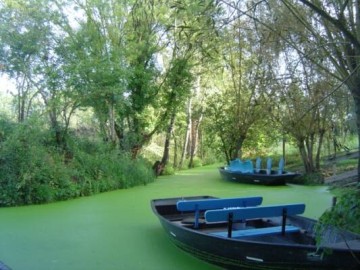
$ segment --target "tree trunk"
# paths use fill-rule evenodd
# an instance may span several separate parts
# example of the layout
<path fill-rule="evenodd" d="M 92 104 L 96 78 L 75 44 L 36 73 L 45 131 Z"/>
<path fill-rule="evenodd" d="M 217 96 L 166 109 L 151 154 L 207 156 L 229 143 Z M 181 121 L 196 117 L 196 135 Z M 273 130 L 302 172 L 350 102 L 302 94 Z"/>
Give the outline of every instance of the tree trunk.
<path fill-rule="evenodd" d="M 359 153 L 360 153 L 360 96 L 358 95 L 356 96 L 354 96 L 355 110 L 357 118 L 356 121 L 357 126 L 358 140 L 359 141 L 358 148 Z M 359 184 L 360 182 L 360 156 L 359 154 L 358 162 L 358 176 L 357 179 Z"/>
<path fill-rule="evenodd" d="M 174 152 L 173 163 L 173 167 L 175 168 L 177 167 L 178 159 L 178 142 L 177 138 L 174 133 L 174 130 L 172 133 L 174 145 Z"/>
<path fill-rule="evenodd" d="M 305 172 L 306 173 L 308 174 L 313 173 L 317 171 L 314 165 L 313 154 L 312 150 L 313 146 L 311 146 L 312 139 L 305 139 L 303 140 L 298 140 L 298 146 L 301 157 L 303 161 Z"/>
<path fill-rule="evenodd" d="M 191 96 L 188 101 L 187 120 L 187 127 L 184 142 L 182 150 L 182 153 L 179 165 L 180 170 L 181 169 L 185 159 L 188 146 L 190 138 L 191 129 L 192 123 L 191 117 L 192 111 L 192 101 Z"/>
<path fill-rule="evenodd" d="M 200 125 L 202 121 L 203 117 L 203 116 L 202 112 L 199 118 L 195 123 L 193 126 L 192 135 L 191 146 L 190 151 L 190 155 L 189 168 L 193 168 L 194 166 L 193 162 L 194 158 L 194 157 L 197 153 L 198 145 L 199 131 Z"/>
<path fill-rule="evenodd" d="M 246 136 L 242 135 L 240 135 L 237 141 L 236 148 L 232 156 L 233 159 L 240 158 L 241 160 L 242 156 L 242 147 L 244 140 L 245 142 Z"/>
<path fill-rule="evenodd" d="M 159 163 L 155 163 L 154 165 L 154 169 L 156 176 L 157 176 L 161 175 L 163 171 L 169 160 L 170 146 L 170 144 L 171 136 L 173 132 L 176 115 L 176 110 L 174 109 L 172 113 L 170 118 L 170 122 L 167 131 L 164 146 L 163 156 L 161 161 Z"/>
<path fill-rule="evenodd" d="M 309 138 L 305 140 L 305 143 L 307 151 L 307 158 L 309 165 L 309 173 L 315 172 L 316 170 L 314 164 L 313 152 L 314 144 L 314 134 L 311 134 Z"/>
<path fill-rule="evenodd" d="M 227 147 L 226 142 L 227 141 L 223 138 L 224 137 L 220 135 L 220 139 L 222 143 L 221 142 L 222 149 L 226 159 L 226 162 L 229 166 L 231 158 L 231 154 Z"/>
<path fill-rule="evenodd" d="M 284 160 L 284 167 L 286 163 L 286 139 L 284 135 L 282 142 L 282 156 Z"/>
<path fill-rule="evenodd" d="M 112 143 L 115 144 L 116 144 L 116 138 L 117 136 L 115 126 L 115 111 L 114 106 L 111 102 L 108 106 L 109 112 L 108 110 L 109 124 L 109 137 Z"/>
<path fill-rule="evenodd" d="M 358 150 L 360 153 L 360 70 L 358 69 L 357 71 L 346 83 L 352 94 L 354 101 L 355 110 L 358 139 Z M 357 178 L 359 184 L 360 182 L 360 156 L 359 154 L 358 161 L 358 174 Z"/>
<path fill-rule="evenodd" d="M 320 161 L 321 151 L 323 143 L 324 136 L 325 134 L 325 130 L 321 130 L 319 136 L 318 146 L 316 156 L 315 164 L 316 170 L 320 170 Z"/>
<path fill-rule="evenodd" d="M 308 155 L 307 155 L 305 147 L 303 142 L 299 142 L 298 145 L 299 150 L 301 158 L 302 158 L 304 166 L 305 172 L 306 173 L 310 173 L 311 169 L 310 171 L 310 165 L 308 161 Z"/>
<path fill-rule="evenodd" d="M 25 86 L 25 78 L 23 78 L 21 83 L 22 84 L 18 83 L 18 94 L 16 98 L 17 98 L 18 106 L 17 111 L 18 109 L 18 121 L 19 123 L 24 121 L 25 117 L 24 114 L 25 108 L 26 90 L 24 90 Z"/>

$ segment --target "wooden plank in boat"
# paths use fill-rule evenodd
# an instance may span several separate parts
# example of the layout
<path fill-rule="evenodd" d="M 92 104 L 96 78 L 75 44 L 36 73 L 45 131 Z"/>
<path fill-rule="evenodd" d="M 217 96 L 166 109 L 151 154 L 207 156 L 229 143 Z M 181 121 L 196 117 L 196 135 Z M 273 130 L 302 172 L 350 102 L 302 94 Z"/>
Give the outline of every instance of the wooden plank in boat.
<path fill-rule="evenodd" d="M 305 209 L 305 204 L 289 204 L 287 205 L 278 205 L 266 206 L 252 207 L 233 209 L 227 209 L 209 210 L 205 212 L 205 218 L 206 222 L 225 222 L 229 220 L 229 214 L 231 214 L 233 222 L 243 221 L 247 219 L 265 218 L 281 216 L 288 215 L 286 216 L 296 215 L 304 213 Z"/>
<path fill-rule="evenodd" d="M 185 200 L 181 200 L 177 202 L 177 209 L 180 211 L 187 211 L 206 210 L 217 209 L 237 207 L 250 207 L 254 206 L 261 205 L 263 198 L 261 197 L 241 197 L 239 198 L 225 198 L 217 199 Z"/>

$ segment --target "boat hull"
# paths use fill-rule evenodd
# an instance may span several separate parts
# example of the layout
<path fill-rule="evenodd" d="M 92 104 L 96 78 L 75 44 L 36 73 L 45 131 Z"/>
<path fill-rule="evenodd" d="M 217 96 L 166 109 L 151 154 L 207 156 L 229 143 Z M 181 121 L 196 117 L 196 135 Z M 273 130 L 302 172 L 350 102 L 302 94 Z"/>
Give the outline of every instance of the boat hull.
<path fill-rule="evenodd" d="M 266 173 L 266 170 L 261 170 L 257 173 L 245 173 L 234 171 L 229 170 L 224 167 L 220 167 L 219 170 L 221 176 L 224 180 L 248 184 L 273 185 L 285 185 L 289 181 L 300 175 L 299 174 L 290 172 L 283 172 L 281 175 L 274 171 L 272 171 L 270 175 Z"/>
<path fill-rule="evenodd" d="M 175 218 L 177 212 L 175 202 L 181 198 L 174 199 L 158 200 L 153 200 L 151 204 L 154 212 L 158 217 L 162 226 L 172 241 L 181 249 L 196 257 L 209 263 L 217 265 L 226 269 L 272 269 L 305 270 L 331 269 L 335 270 L 356 269 L 360 269 L 360 266 L 354 257 L 360 258 L 360 250 L 349 251 L 348 249 L 327 249 L 317 248 L 316 245 L 309 243 L 298 244 L 280 243 L 272 243 L 269 239 L 265 242 L 257 240 L 249 239 L 245 240 L 216 237 L 205 233 L 201 231 L 179 225 L 179 222 L 174 222 L 164 216 L 168 215 Z M 298 216 L 299 221 L 293 221 L 308 227 L 312 229 L 317 221 Z M 158 205 L 162 204 L 160 212 Z M 167 207 L 162 207 L 167 203 Z"/>

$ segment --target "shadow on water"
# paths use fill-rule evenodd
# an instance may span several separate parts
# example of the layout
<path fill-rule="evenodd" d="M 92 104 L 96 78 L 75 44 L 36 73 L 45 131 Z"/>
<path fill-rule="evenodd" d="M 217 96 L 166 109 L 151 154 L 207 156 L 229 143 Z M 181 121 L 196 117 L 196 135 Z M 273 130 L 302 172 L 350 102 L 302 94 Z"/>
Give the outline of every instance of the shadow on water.
<path fill-rule="evenodd" d="M 55 270 L 59 269 L 78 270 L 100 270 L 124 269 L 139 270 L 182 270 L 186 269 L 209 270 L 217 268 L 194 258 L 175 247 L 163 231 L 159 222 L 152 212 L 149 203 L 151 199 L 177 196 L 202 195 L 211 195 L 225 197 L 263 195 L 265 204 L 304 202 L 308 206 L 304 215 L 317 219 L 331 204 L 332 197 L 325 187 L 307 187 L 292 185 L 277 187 L 267 187 L 226 182 L 221 179 L 215 167 L 210 167 L 193 170 L 173 176 L 158 178 L 155 183 L 126 190 L 121 190 L 69 201 L 45 205 L 8 208 L 0 208 L 0 260 L 15 270 Z"/>

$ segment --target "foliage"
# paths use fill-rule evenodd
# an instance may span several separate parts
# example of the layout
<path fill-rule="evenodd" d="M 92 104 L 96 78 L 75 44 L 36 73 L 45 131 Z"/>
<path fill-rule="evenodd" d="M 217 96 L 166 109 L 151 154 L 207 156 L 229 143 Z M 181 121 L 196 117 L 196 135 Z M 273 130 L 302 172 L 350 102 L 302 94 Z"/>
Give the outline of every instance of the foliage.
<path fill-rule="evenodd" d="M 5 135 L 0 143 L 0 205 L 5 206 L 44 203 L 72 198 L 79 196 L 85 196 L 115 189 L 132 187 L 141 184 L 145 184 L 154 180 L 154 175 L 150 165 L 147 161 L 140 158 L 134 160 L 127 155 L 111 148 L 106 144 L 83 140 L 73 137 L 67 151 L 56 147 L 56 143 L 52 139 L 51 132 L 46 129 L 40 123 L 33 119 L 15 126 L 9 131 L 9 122 L 1 122 L 0 128 Z"/>
<path fill-rule="evenodd" d="M 0 204 L 8 206 L 11 205 L 40 203 L 52 201 L 63 198 L 63 189 L 67 190 L 67 192 L 71 192 L 70 172 L 68 168 L 61 166 L 62 158 L 60 153 L 54 148 L 47 146 L 50 136 L 49 132 L 45 132 L 38 129 L 40 125 L 32 119 L 17 126 L 5 139 L 1 144 L 0 153 L 1 160 L 0 167 L 1 174 L 0 179 L 1 189 Z M 76 196 L 75 194 L 67 194 L 68 198 Z"/>
<path fill-rule="evenodd" d="M 300 1 L 217 1 L 211 0 L 155 1 L 57 0 L 5 0 L 0 5 L 0 71 L 16 81 L 12 119 L 17 119 L 19 125 L 0 119 L 0 153 L 1 185 L 10 191 L 3 194 L 3 204 L 39 203 L 85 195 L 146 183 L 153 179 L 149 164 L 140 156 L 142 148 L 164 134 L 163 160 L 168 160 L 176 164 L 188 164 L 183 160 L 190 157 L 189 167 L 215 162 L 223 155 L 227 161 L 237 156 L 266 156 L 270 146 L 284 139 L 297 147 L 308 175 L 298 180 L 304 183 L 321 183 L 320 166 L 325 142 L 331 148 L 336 141 L 344 144 L 351 133 L 360 130 L 351 126 L 360 107 L 358 65 L 360 47 L 356 30 L 359 26 L 352 0 L 340 5 L 340 1 Z M 93 114 L 89 122 L 73 118 L 81 110 L 90 110 Z M 353 95 L 355 103 L 344 89 L 345 84 Z M 87 130 L 87 135 L 78 131 L 83 128 Z M 160 160 L 157 152 L 151 158 Z"/>
<path fill-rule="evenodd" d="M 345 188 L 339 192 L 339 194 L 336 205 L 327 211 L 321 216 L 319 220 L 322 225 L 332 225 L 339 228 L 357 233 L 360 233 L 360 226 L 359 222 L 360 216 L 360 194 L 359 189 Z M 321 232 L 321 226 L 317 229 Z"/>
<path fill-rule="evenodd" d="M 222 150 L 228 163 L 231 158 L 242 157 L 244 148 L 248 139 L 254 136 L 258 139 L 262 134 L 269 133 L 265 130 L 267 123 L 262 116 L 268 114 L 269 108 L 268 94 L 272 88 L 272 70 L 267 67 L 266 60 L 271 58 L 271 54 L 265 55 L 264 53 L 267 49 L 268 44 L 261 42 L 262 37 L 253 21 L 236 15 L 232 23 L 225 28 L 222 33 L 223 42 L 220 48 L 223 55 L 223 59 L 221 63 L 223 67 L 217 74 L 216 86 L 217 90 L 211 97 L 208 102 L 207 116 L 211 119 L 209 125 L 210 129 L 219 137 Z M 259 137 L 256 129 L 257 124 L 262 130 Z M 256 138 L 251 142 L 256 145 Z"/>
<path fill-rule="evenodd" d="M 324 183 L 324 179 L 323 175 L 319 172 L 316 172 L 312 173 L 305 173 L 289 181 L 289 183 L 307 185 L 319 185 Z"/>
<path fill-rule="evenodd" d="M 193 167 L 194 168 L 203 166 L 202 161 L 200 158 L 196 157 L 193 159 L 193 165 L 192 163 Z"/>
<path fill-rule="evenodd" d="M 76 144 L 78 148 L 75 149 L 74 156 L 73 165 L 79 173 L 76 182 L 81 188 L 81 195 L 88 195 L 121 188 L 129 188 L 138 185 L 144 185 L 154 180 L 154 175 L 150 163 L 146 160 L 140 157 L 136 159 L 132 159 L 130 155 L 124 152 L 120 152 L 108 144 L 104 144 L 103 142 L 96 143 L 83 140 L 77 139 Z"/>
<path fill-rule="evenodd" d="M 162 172 L 162 175 L 173 175 L 175 174 L 175 170 L 171 164 L 167 164 Z"/>
<path fill-rule="evenodd" d="M 220 156 L 220 154 L 214 150 L 210 148 L 205 152 L 203 154 L 202 152 L 201 161 L 204 166 L 207 165 L 211 165 L 217 163 L 218 163 L 223 160 Z"/>

